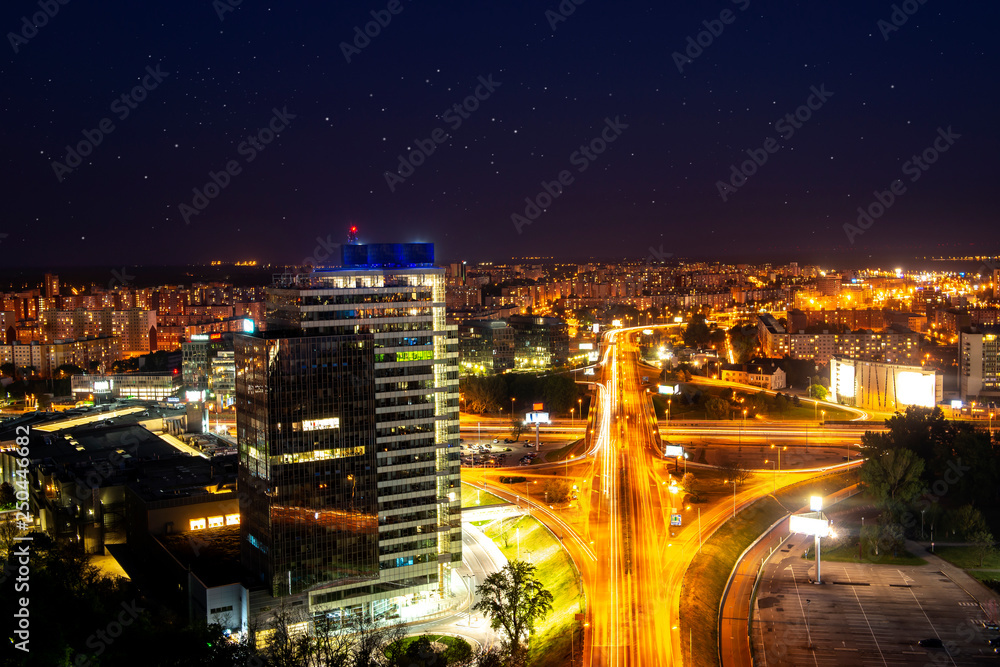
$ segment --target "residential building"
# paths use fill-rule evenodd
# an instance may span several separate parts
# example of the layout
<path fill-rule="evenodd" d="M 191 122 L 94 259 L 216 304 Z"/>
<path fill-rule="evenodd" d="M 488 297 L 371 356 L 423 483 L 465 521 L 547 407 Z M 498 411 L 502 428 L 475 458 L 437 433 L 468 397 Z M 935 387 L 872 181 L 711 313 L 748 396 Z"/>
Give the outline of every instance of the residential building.
<path fill-rule="evenodd" d="M 959 333 L 959 395 L 962 400 L 974 401 L 981 397 L 995 397 L 1000 396 L 1000 336 L 1000 327 L 967 327 Z"/>
<path fill-rule="evenodd" d="M 722 381 L 741 383 L 770 390 L 784 389 L 787 385 L 787 376 L 781 365 L 781 359 L 754 359 L 744 364 L 722 364 Z"/>

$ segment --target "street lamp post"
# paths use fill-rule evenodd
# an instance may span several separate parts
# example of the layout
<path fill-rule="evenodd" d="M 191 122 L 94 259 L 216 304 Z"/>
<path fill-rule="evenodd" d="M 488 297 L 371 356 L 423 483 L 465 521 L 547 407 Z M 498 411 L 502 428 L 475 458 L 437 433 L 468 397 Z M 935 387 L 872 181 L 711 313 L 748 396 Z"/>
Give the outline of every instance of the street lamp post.
<path fill-rule="evenodd" d="M 731 481 L 733 485 L 733 519 L 736 515 L 736 480 L 735 480 L 725 480 L 724 484 L 725 483 L 729 483 Z"/>
<path fill-rule="evenodd" d="M 926 510 L 922 508 L 921 513 L 921 538 L 923 541 L 924 537 L 924 514 Z"/>

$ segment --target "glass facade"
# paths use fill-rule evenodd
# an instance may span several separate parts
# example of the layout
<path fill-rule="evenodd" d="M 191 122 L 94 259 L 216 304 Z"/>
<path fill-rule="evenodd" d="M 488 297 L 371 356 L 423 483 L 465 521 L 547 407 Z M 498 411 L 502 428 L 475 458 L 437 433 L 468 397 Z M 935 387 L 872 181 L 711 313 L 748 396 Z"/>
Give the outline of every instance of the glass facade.
<path fill-rule="evenodd" d="M 237 348 L 237 407 L 241 462 L 241 484 L 250 489 L 249 514 L 244 514 L 244 552 L 252 568 L 272 578 L 275 596 L 308 589 L 310 612 L 320 615 L 334 608 L 359 605 L 372 611 L 389 611 L 411 594 L 448 593 L 452 563 L 461 561 L 457 329 L 445 323 L 445 281 L 443 269 L 351 267 L 294 277 L 269 290 L 267 337 L 243 336 Z M 351 525 L 341 531 L 356 541 L 342 540 L 323 554 L 309 544 L 310 537 L 281 542 L 263 529 L 275 524 L 275 506 L 307 509 L 305 518 L 291 524 L 301 531 L 319 508 L 308 503 L 321 499 L 335 504 L 331 527 L 342 521 Z M 354 489 L 353 504 L 343 505 L 344 497 L 276 502 L 282 487 L 274 482 L 281 466 L 305 470 L 317 483 L 329 471 L 334 487 Z M 323 375 L 306 363 L 285 364 L 284 357 L 299 358 L 317 340 L 338 347 L 337 383 L 326 379 L 297 395 L 284 395 L 267 373 L 288 374 L 287 387 L 302 387 L 301 375 Z M 296 575 L 307 559 L 301 554 L 312 554 L 318 562 Z M 294 558 L 288 555 L 289 546 L 298 550 Z M 272 551 L 283 543 L 282 555 Z M 271 414 L 282 415 L 279 425 Z"/>
<path fill-rule="evenodd" d="M 373 351 L 371 335 L 266 339 L 239 335 L 236 341 L 237 374 L 236 389 L 237 428 L 239 447 L 243 561 L 275 595 L 293 594 L 327 582 L 350 583 L 378 577 L 377 512 L 374 441 Z M 313 421 L 330 427 L 305 430 L 301 424 Z"/>

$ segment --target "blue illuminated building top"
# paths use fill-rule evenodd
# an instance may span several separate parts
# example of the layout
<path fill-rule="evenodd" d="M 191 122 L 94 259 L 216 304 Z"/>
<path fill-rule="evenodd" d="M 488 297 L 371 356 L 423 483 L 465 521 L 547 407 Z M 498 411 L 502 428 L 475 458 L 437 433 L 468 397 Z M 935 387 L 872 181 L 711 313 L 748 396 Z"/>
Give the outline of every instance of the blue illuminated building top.
<path fill-rule="evenodd" d="M 343 268 L 368 269 L 434 267 L 434 245 L 430 243 L 381 243 L 379 244 L 349 244 L 341 246 L 342 250 L 342 264 Z"/>

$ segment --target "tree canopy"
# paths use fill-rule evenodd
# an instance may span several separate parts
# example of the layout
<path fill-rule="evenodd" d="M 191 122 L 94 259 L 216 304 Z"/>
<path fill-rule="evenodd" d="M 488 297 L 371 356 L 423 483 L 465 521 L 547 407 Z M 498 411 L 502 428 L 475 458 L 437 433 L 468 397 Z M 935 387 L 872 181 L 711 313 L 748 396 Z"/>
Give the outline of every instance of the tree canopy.
<path fill-rule="evenodd" d="M 509 562 L 502 570 L 490 574 L 476 590 L 481 599 L 473 606 L 474 610 L 482 612 L 490 618 L 491 627 L 496 630 L 502 630 L 506 638 L 510 659 L 508 665 L 523 665 L 526 652 L 524 642 L 533 631 L 536 624 L 552 611 L 553 596 L 536 577 L 536 566 L 516 559 Z"/>

